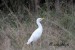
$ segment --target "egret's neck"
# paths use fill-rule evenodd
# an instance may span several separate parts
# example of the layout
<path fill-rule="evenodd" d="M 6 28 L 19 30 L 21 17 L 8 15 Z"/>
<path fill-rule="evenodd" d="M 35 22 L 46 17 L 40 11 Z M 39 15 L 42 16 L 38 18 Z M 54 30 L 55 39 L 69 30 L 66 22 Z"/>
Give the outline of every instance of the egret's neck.
<path fill-rule="evenodd" d="M 38 29 L 39 27 L 42 28 L 42 26 L 40 22 L 38 21 L 37 20 Z"/>

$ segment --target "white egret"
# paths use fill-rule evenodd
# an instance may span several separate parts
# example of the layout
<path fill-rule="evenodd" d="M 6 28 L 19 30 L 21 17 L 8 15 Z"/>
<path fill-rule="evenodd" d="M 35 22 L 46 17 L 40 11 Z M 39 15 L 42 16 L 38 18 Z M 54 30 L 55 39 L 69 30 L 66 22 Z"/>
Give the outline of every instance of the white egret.
<path fill-rule="evenodd" d="M 40 22 L 45 18 L 38 18 L 36 21 L 36 22 L 38 26 L 38 27 L 32 34 L 30 38 L 29 37 L 27 44 L 26 42 L 27 45 L 31 43 L 31 42 L 35 42 L 41 37 L 43 30 L 43 28 Z"/>

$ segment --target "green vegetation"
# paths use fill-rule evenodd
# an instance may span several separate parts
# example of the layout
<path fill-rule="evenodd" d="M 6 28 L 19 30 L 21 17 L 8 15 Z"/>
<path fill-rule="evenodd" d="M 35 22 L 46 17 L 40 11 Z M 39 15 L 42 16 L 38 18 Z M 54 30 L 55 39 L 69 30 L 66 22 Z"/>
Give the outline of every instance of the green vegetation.
<path fill-rule="evenodd" d="M 41 46 L 40 44 L 36 44 L 35 46 L 36 50 L 50 50 L 48 49 L 55 50 L 53 49 L 59 50 L 57 49 L 62 50 L 73 50 L 75 49 L 74 45 L 75 47 L 75 36 L 74 38 L 75 34 L 75 11 L 74 7 L 75 9 L 75 4 L 73 0 L 60 0 L 62 1 L 56 0 L 5 0 L 7 1 L 3 0 L 1 1 L 0 12 L 0 50 L 6 50 L 4 49 L 9 50 L 30 50 L 34 47 L 30 46 L 30 47 L 25 44 L 32 33 L 37 27 L 36 23 L 36 19 L 39 17 L 43 17 L 46 19 L 44 20 L 43 20 L 42 24 L 44 29 L 43 34 L 41 38 L 41 42 L 40 40 Z M 38 40 L 37 43 L 39 43 Z"/>

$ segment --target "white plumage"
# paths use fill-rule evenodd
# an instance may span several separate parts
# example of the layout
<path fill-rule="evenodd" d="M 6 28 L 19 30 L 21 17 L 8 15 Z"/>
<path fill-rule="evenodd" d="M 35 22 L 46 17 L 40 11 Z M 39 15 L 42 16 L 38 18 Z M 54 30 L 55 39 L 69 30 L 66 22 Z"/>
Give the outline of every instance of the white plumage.
<path fill-rule="evenodd" d="M 41 37 L 43 30 L 41 23 L 40 22 L 45 18 L 38 18 L 36 21 L 36 22 L 38 26 L 38 28 L 33 32 L 31 36 L 28 40 L 27 44 L 31 44 L 29 43 L 34 42 L 36 41 Z"/>

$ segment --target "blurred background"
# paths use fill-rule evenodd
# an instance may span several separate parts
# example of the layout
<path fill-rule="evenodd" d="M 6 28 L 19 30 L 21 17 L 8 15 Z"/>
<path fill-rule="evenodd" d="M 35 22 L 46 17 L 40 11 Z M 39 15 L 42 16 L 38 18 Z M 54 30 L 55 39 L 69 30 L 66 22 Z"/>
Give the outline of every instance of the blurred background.
<path fill-rule="evenodd" d="M 74 50 L 75 48 L 75 0 L 0 0 L 0 50 L 33 50 L 33 48 L 35 48 L 35 50 Z M 38 40 L 35 44 L 35 47 L 31 47 L 33 46 L 31 45 L 26 45 L 26 43 L 28 39 L 32 33 L 37 27 L 36 20 L 39 17 L 41 17 L 46 18 L 41 22 L 42 24 L 44 29 L 43 32 L 42 37 L 40 39 L 42 40 Z"/>

